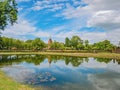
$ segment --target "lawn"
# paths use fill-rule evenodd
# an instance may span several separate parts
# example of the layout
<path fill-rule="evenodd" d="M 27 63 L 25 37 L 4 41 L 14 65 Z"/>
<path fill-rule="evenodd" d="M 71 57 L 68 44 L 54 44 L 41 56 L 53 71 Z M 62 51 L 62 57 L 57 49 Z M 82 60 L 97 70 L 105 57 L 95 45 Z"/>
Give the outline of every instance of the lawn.
<path fill-rule="evenodd" d="M 33 90 L 35 89 L 28 87 L 30 86 L 22 85 L 16 82 L 10 78 L 5 75 L 6 74 L 1 71 L 0 72 L 0 90 Z"/>

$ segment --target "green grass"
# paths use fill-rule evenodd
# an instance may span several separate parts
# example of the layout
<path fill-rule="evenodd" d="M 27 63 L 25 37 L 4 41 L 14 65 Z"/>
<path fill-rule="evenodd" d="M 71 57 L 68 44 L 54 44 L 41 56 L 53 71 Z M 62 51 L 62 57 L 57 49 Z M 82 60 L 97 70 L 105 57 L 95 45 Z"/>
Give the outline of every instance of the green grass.
<path fill-rule="evenodd" d="M 22 85 L 16 82 L 10 78 L 5 75 L 1 70 L 0 72 L 0 90 L 33 90 L 35 89 L 28 87 L 30 86 Z"/>
<path fill-rule="evenodd" d="M 85 57 L 95 57 L 98 58 L 96 57 L 101 58 L 107 58 L 120 59 L 120 54 L 116 53 L 71 53 L 57 52 L 0 52 L 0 55 L 6 55 L 19 54 L 35 54 L 48 55 L 58 55 L 71 56 Z"/>

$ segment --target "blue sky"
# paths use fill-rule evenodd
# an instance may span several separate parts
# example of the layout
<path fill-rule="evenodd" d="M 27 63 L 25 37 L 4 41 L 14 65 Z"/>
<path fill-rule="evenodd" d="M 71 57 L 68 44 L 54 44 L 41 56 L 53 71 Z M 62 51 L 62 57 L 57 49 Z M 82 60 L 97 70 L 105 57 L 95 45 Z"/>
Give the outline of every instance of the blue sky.
<path fill-rule="evenodd" d="M 19 10 L 17 23 L 12 26 L 7 27 L 5 31 L 2 32 L 3 37 L 4 36 L 21 39 L 22 40 L 33 39 L 37 37 L 39 37 L 46 42 L 51 36 L 53 40 L 56 40 L 61 42 L 64 42 L 65 37 L 69 37 L 70 39 L 73 35 L 77 35 L 79 36 L 84 40 L 88 40 L 92 43 L 107 39 L 111 41 L 116 44 L 120 41 L 120 11 L 119 7 L 120 5 L 120 1 L 118 0 L 16 0 L 18 4 L 18 12 Z"/>

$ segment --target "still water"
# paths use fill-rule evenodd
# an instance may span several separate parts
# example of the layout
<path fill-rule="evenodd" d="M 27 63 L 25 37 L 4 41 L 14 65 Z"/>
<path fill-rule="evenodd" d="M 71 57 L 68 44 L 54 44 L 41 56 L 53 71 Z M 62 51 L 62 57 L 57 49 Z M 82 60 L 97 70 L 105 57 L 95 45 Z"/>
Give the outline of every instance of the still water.
<path fill-rule="evenodd" d="M 0 56 L 0 69 L 6 73 L 6 75 L 7 75 L 15 80 L 20 83 L 29 85 L 32 87 L 36 88 L 36 90 L 38 90 L 41 88 L 44 90 L 120 90 L 120 60 L 111 59 L 99 58 L 91 58 L 93 57 L 85 58 L 75 57 L 55 56 L 35 55 L 10 55 L 8 56 Z"/>

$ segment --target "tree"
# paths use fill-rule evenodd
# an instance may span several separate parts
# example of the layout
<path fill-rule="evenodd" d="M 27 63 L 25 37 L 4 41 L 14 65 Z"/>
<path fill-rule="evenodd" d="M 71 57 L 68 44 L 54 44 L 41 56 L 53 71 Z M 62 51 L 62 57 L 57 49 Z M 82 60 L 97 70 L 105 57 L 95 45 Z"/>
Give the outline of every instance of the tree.
<path fill-rule="evenodd" d="M 71 39 L 71 45 L 74 49 L 78 49 L 77 46 L 79 44 L 83 44 L 83 40 L 81 40 L 81 38 L 77 36 L 73 36 Z"/>
<path fill-rule="evenodd" d="M 85 40 L 85 46 L 88 46 L 89 45 L 89 41 L 87 40 Z"/>
<path fill-rule="evenodd" d="M 2 42 L 2 37 L 0 35 L 0 49 L 2 49 L 2 45 L 3 41 Z"/>
<path fill-rule="evenodd" d="M 103 50 L 107 51 L 108 50 L 112 50 L 115 46 L 114 45 L 109 42 L 111 41 L 105 40 L 94 44 L 93 47 L 93 49 L 99 50 Z"/>
<path fill-rule="evenodd" d="M 89 41 L 87 40 L 85 40 L 84 43 L 85 47 L 83 48 L 87 50 L 90 48 L 89 45 Z"/>
<path fill-rule="evenodd" d="M 64 49 L 64 45 L 65 44 L 55 41 L 51 44 L 51 48 L 54 49 L 59 49 L 63 50 Z"/>
<path fill-rule="evenodd" d="M 17 12 L 17 6 L 16 8 L 17 5 L 15 0 L 0 0 L 0 29 L 3 30 L 4 30 L 7 25 L 10 24 L 12 25 L 16 22 L 17 18 L 17 14 L 18 10 Z"/>
<path fill-rule="evenodd" d="M 16 43 L 15 47 L 19 50 L 22 49 L 22 45 L 23 41 L 18 40 L 16 40 L 15 45 Z"/>
<path fill-rule="evenodd" d="M 3 48 L 2 46 L 3 49 L 8 49 L 9 47 L 9 38 L 5 37 L 2 37 L 2 44 Z"/>
<path fill-rule="evenodd" d="M 46 46 L 44 42 L 39 38 L 35 38 L 37 39 L 33 40 L 32 44 L 34 49 L 36 50 L 40 50 L 44 48 Z"/>
<path fill-rule="evenodd" d="M 24 49 L 31 50 L 32 48 L 32 44 L 33 40 L 29 40 L 25 41 L 25 42 L 23 46 L 24 46 Z"/>
<path fill-rule="evenodd" d="M 83 50 L 84 49 L 84 45 L 82 43 L 78 43 L 77 47 L 75 48 L 78 50 Z"/>
<path fill-rule="evenodd" d="M 65 46 L 68 47 L 70 46 L 70 41 L 68 37 L 66 37 L 65 40 Z"/>

